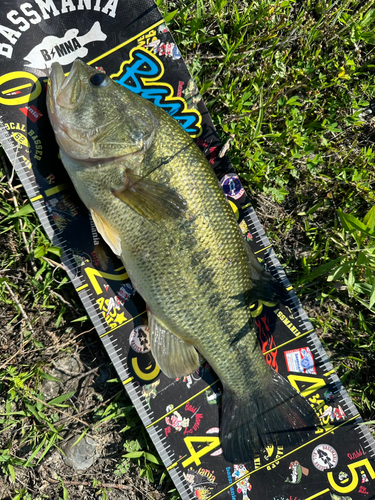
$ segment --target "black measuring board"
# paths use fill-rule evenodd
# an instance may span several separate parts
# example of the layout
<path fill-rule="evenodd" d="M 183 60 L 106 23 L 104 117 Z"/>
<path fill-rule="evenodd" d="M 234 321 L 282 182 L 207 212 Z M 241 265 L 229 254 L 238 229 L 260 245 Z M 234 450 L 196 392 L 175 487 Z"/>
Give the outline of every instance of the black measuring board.
<path fill-rule="evenodd" d="M 54 245 L 63 248 L 63 263 L 117 371 L 176 486 L 183 499 L 313 500 L 375 498 L 375 443 L 334 371 L 269 242 L 234 169 L 226 156 L 220 159 L 221 144 L 210 117 L 177 47 L 153 0 L 3 0 L 0 16 L 0 141 L 23 184 L 45 230 Z M 319 417 L 320 425 L 310 433 L 306 443 L 296 449 L 269 447 L 261 451 L 252 468 L 228 463 L 223 458 L 220 445 L 218 408 L 221 396 L 221 383 L 204 360 L 197 372 L 181 379 L 169 379 L 160 371 L 150 352 L 145 304 L 133 288 L 123 265 L 111 252 L 98 233 L 86 209 L 79 200 L 58 157 L 58 149 L 47 117 L 45 87 L 52 62 L 59 61 L 67 73 L 77 56 L 95 67 L 100 67 L 117 82 L 166 109 L 194 139 L 214 169 L 246 239 L 255 253 L 290 293 L 286 303 L 257 302 L 251 308 L 265 360 L 306 397 Z"/>

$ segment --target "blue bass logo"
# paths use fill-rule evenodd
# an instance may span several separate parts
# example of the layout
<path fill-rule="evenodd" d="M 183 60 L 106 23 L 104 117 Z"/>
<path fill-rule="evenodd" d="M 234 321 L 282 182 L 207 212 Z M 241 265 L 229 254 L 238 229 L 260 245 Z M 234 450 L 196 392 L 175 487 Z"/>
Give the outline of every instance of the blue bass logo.
<path fill-rule="evenodd" d="M 180 97 L 174 96 L 174 92 L 173 88 L 170 84 L 158 81 L 164 76 L 164 67 L 162 63 L 153 53 L 149 52 L 141 47 L 136 47 L 130 51 L 130 59 L 122 63 L 119 72 L 111 75 L 113 80 L 131 91 L 149 100 L 159 107 L 163 109 L 170 115 L 179 122 L 182 127 L 193 137 L 199 136 L 201 130 L 201 114 L 196 109 L 188 109 L 185 100 Z"/>

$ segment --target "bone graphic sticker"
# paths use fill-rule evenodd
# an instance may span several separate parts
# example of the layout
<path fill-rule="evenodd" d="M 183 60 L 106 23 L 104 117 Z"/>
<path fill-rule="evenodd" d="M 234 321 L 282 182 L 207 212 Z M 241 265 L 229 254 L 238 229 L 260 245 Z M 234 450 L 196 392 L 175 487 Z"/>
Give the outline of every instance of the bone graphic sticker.
<path fill-rule="evenodd" d="M 67 31 L 63 37 L 59 38 L 55 36 L 46 36 L 43 41 L 31 50 L 24 59 L 26 61 L 26 66 L 30 66 L 39 69 L 47 69 L 51 67 L 52 63 L 57 61 L 62 65 L 66 65 L 70 64 L 77 58 L 83 58 L 87 55 L 88 49 L 84 46 L 91 42 L 106 40 L 107 36 L 102 30 L 99 22 L 97 20 L 87 34 L 78 37 L 79 29 L 73 28 Z"/>

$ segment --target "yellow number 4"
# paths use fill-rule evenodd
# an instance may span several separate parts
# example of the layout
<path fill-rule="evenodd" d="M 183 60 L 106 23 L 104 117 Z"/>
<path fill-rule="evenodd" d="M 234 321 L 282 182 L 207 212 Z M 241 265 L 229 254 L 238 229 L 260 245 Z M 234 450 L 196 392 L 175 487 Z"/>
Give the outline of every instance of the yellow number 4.
<path fill-rule="evenodd" d="M 197 466 L 201 464 L 200 458 L 208 453 L 220 445 L 220 441 L 219 437 L 197 436 L 189 436 L 184 438 L 184 441 L 189 451 L 191 456 L 187 459 L 182 462 L 182 466 L 185 468 L 192 464 L 194 462 Z M 197 451 L 196 451 L 192 443 L 204 443 L 207 445 Z"/>

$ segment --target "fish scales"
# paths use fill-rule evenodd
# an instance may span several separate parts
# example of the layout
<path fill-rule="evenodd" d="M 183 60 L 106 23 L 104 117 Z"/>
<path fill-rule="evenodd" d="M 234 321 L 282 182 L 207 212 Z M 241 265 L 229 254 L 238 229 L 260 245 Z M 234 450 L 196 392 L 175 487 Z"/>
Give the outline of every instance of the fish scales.
<path fill-rule="evenodd" d="M 180 125 L 164 111 L 116 84 L 107 77 L 77 60 L 66 80 L 60 65 L 53 64 L 47 100 L 49 114 L 60 149 L 61 157 L 80 197 L 90 210 L 98 230 L 116 254 L 121 257 L 134 286 L 146 302 L 148 310 L 152 353 L 163 371 L 170 377 L 187 375 L 198 367 L 197 349 L 210 364 L 220 378 L 224 388 L 220 427 L 220 435 L 225 458 L 230 462 L 252 462 L 256 453 L 270 443 L 294 444 L 301 441 L 299 430 L 314 426 L 314 414 L 306 401 L 280 376 L 267 365 L 259 348 L 250 311 L 250 300 L 270 300 L 281 296 L 277 283 L 262 268 L 246 242 L 210 165 Z"/>
<path fill-rule="evenodd" d="M 181 139 L 181 145 L 169 129 L 172 124 L 165 113 L 160 113 L 159 118 L 161 125 L 155 137 L 159 156 L 163 158 L 175 151 L 181 151 L 169 162 L 149 174 L 152 180 L 178 190 L 187 203 L 186 218 L 178 222 L 166 220 L 162 233 L 160 226 L 136 213 L 114 197 L 109 204 L 107 197 L 103 197 L 102 204 L 97 207 L 107 220 L 117 213 L 113 226 L 121 236 L 122 246 L 122 259 L 134 286 L 145 300 L 150 310 L 168 326 L 179 337 L 195 345 L 204 357 L 208 357 L 213 345 L 219 343 L 223 354 L 218 356 L 213 367 L 225 386 L 225 378 L 237 380 L 237 390 L 247 391 L 251 375 L 248 365 L 248 354 L 242 345 L 240 350 L 230 345 L 233 338 L 246 325 L 251 333 L 250 311 L 245 302 L 245 295 L 251 279 L 245 242 L 229 205 L 222 195 L 220 186 L 209 164 L 201 160 L 202 156 L 192 142 L 187 149 Z M 121 164 L 110 164 L 98 172 L 96 167 L 82 169 L 81 178 L 89 191 L 97 194 L 99 200 L 103 185 L 110 183 L 112 168 L 121 169 Z M 216 297 L 216 306 L 212 307 L 210 296 L 211 290 L 221 290 Z M 241 357 L 246 368 L 241 374 Z M 174 137 L 169 141 L 165 141 L 166 136 Z M 263 357 L 257 348 L 256 356 Z M 265 366 L 262 359 L 259 366 Z M 225 342 L 218 341 L 223 337 Z"/>

